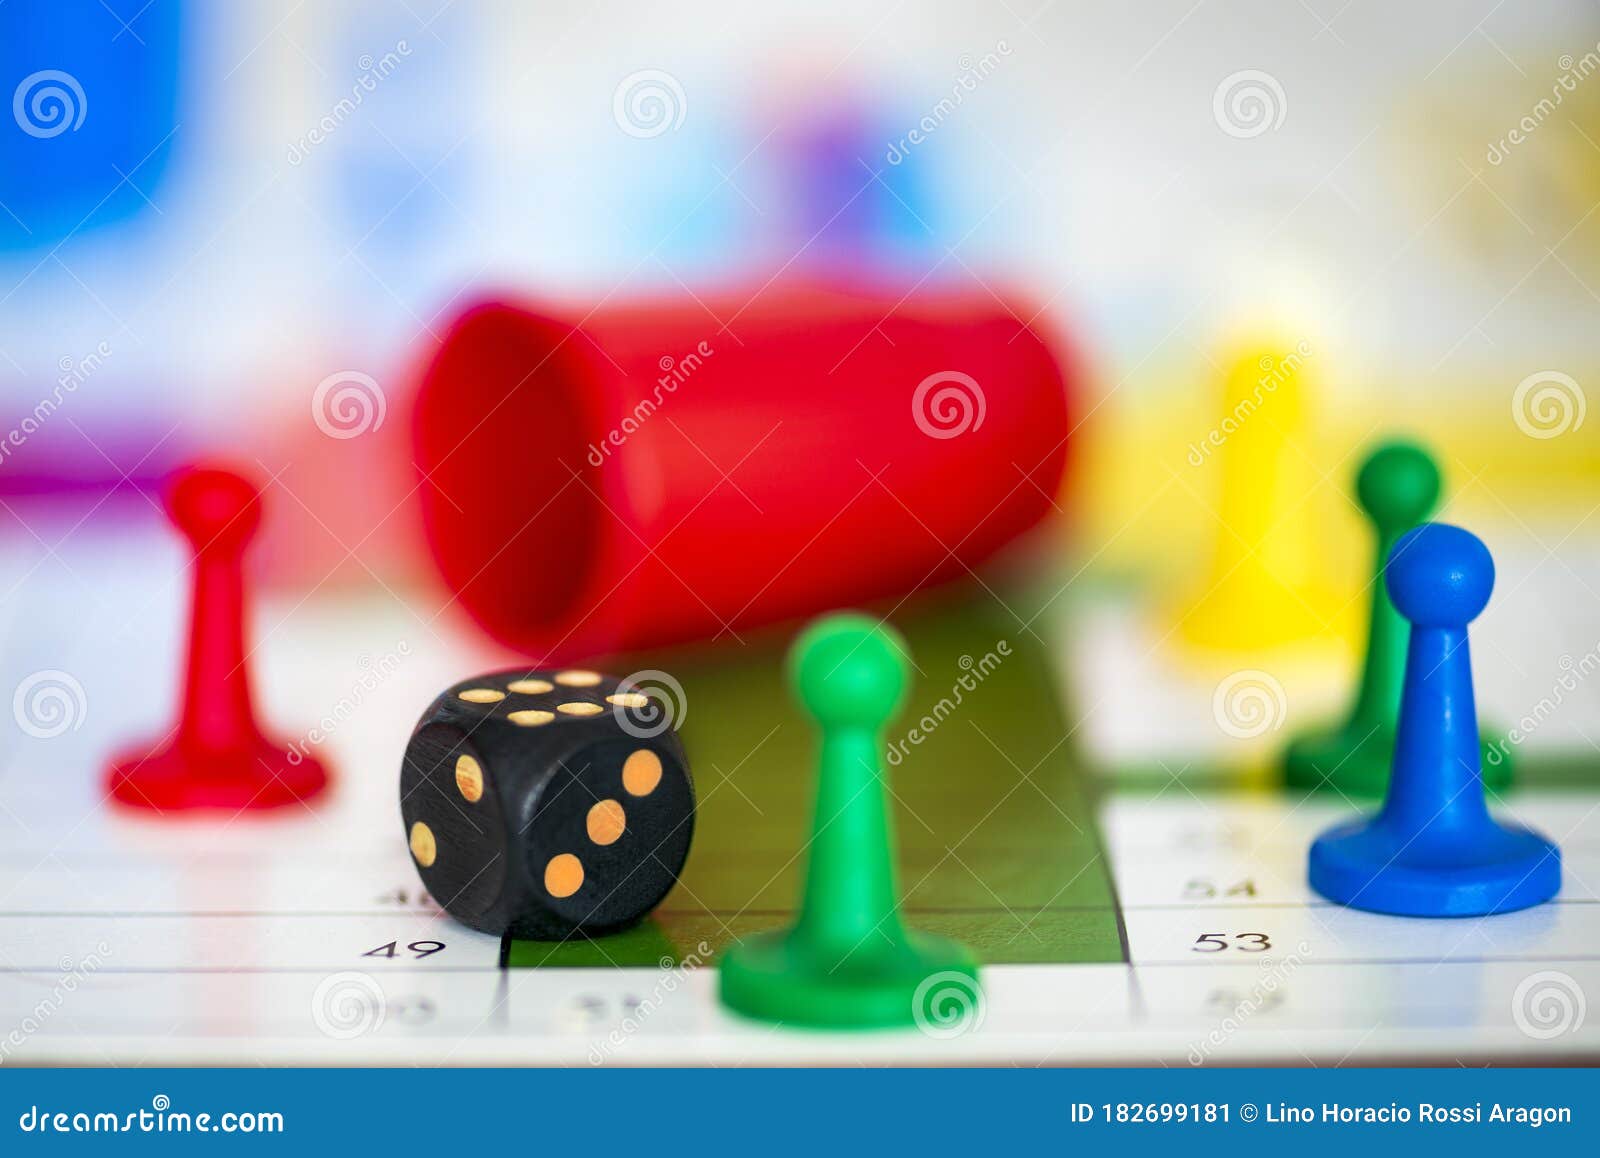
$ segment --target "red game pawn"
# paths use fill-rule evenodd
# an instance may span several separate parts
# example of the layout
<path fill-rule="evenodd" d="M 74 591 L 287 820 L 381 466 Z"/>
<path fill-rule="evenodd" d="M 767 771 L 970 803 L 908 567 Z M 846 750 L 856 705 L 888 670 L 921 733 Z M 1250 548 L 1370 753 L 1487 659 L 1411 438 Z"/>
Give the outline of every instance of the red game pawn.
<path fill-rule="evenodd" d="M 204 808 L 236 810 L 270 808 L 312 798 L 326 786 L 327 775 L 311 757 L 292 760 L 289 752 L 262 735 L 257 726 L 252 705 L 244 635 L 243 553 L 260 522 L 260 496 L 256 488 L 240 476 L 223 470 L 192 468 L 180 474 L 165 496 L 169 515 L 194 548 L 194 584 L 183 713 L 174 731 L 154 746 L 118 755 L 109 771 L 109 792 L 122 803 L 161 811 Z"/>

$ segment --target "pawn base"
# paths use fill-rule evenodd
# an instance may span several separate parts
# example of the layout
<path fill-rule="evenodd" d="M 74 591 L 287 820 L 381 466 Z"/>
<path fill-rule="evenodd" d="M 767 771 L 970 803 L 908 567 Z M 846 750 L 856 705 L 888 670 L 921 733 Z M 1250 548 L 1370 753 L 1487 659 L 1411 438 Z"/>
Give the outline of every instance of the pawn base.
<path fill-rule="evenodd" d="M 1285 756 L 1285 782 L 1292 788 L 1336 792 L 1353 797 L 1382 798 L 1388 787 L 1395 742 L 1393 730 L 1348 724 L 1303 734 L 1291 742 Z M 1509 757 L 1498 750 L 1505 747 L 1486 737 L 1479 742 L 1484 786 L 1499 792 L 1507 788 L 1512 780 L 1513 768 Z"/>
<path fill-rule="evenodd" d="M 326 787 L 328 777 L 321 764 L 309 757 L 293 760 L 290 753 L 261 738 L 252 747 L 230 752 L 199 752 L 175 743 L 149 750 L 122 753 L 108 771 L 108 792 L 120 804 L 161 812 L 200 809 L 238 811 L 276 808 L 314 798 Z"/>
<path fill-rule="evenodd" d="M 789 930 L 753 936 L 728 949 L 720 965 L 721 1000 L 725 1006 L 747 1017 L 796 1026 L 827 1029 L 866 1029 L 916 1026 L 933 1036 L 954 1036 L 980 1015 L 982 1001 L 975 961 L 963 945 L 946 938 L 911 931 L 900 944 L 874 949 L 868 943 L 842 961 L 820 957 Z"/>
<path fill-rule="evenodd" d="M 1426 917 L 1480 916 L 1526 908 L 1551 899 L 1560 889 L 1560 853 L 1555 845 L 1533 831 L 1489 821 L 1474 831 L 1455 834 L 1448 842 L 1427 832 L 1420 836 L 1372 818 L 1333 827 L 1315 840 L 1310 851 L 1309 880 L 1312 888 L 1331 901 L 1357 909 L 1390 914 Z"/>

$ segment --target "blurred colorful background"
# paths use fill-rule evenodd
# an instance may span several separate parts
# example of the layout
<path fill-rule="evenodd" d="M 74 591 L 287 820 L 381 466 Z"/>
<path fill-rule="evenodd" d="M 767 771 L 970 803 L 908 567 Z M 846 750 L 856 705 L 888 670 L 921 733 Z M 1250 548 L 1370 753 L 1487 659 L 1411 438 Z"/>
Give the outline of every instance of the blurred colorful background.
<path fill-rule="evenodd" d="M 761 5 L 372 0 L 316 5 L 276 0 L 16 0 L 0 6 L 0 76 L 14 97 L 0 133 L 0 524 L 9 553 L 43 561 L 88 521 L 149 526 L 148 495 L 176 464 L 223 455 L 282 485 L 254 564 L 281 589 L 379 585 L 394 598 L 430 576 L 418 543 L 408 418 L 418 376 L 451 324 L 471 303 L 500 296 L 546 302 L 573 315 L 647 298 L 703 310 L 709 340 L 729 329 L 710 303 L 813 277 L 899 296 L 952 290 L 1026 305 L 1026 321 L 1078 356 L 1071 463 L 1061 501 L 1070 568 L 1183 592 L 1216 554 L 1221 472 L 1205 441 L 1229 413 L 1227 366 L 1258 348 L 1305 351 L 1296 433 L 1304 523 L 1355 610 L 1368 534 L 1348 496 L 1358 451 L 1382 434 L 1420 435 L 1441 456 L 1452 515 L 1554 543 L 1600 496 L 1600 420 L 1590 416 L 1600 284 L 1600 21 L 1593 5 L 1294 3 L 1090 5 L 1049 2 Z"/>

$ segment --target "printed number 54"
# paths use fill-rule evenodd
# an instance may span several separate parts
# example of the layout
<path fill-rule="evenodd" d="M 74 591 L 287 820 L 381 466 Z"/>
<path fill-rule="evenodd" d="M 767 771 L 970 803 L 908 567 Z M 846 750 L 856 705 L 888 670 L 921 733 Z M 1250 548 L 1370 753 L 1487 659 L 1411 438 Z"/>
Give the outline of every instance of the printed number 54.
<path fill-rule="evenodd" d="M 1200 935 L 1191 947 L 1193 952 L 1220 952 L 1230 948 L 1246 952 L 1263 952 L 1272 947 L 1267 934 L 1254 932 L 1234 933 L 1230 939 L 1229 935 L 1222 933 L 1205 933 Z"/>

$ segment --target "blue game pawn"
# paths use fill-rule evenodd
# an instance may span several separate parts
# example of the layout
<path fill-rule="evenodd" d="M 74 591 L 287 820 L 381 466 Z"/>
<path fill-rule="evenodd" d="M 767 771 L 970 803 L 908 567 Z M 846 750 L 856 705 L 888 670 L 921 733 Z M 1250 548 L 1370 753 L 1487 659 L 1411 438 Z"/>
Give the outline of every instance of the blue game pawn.
<path fill-rule="evenodd" d="M 1411 627 L 1392 770 L 1385 803 L 1376 816 L 1330 828 L 1311 845 L 1309 868 L 1310 886 L 1332 901 L 1356 908 L 1392 914 L 1433 917 L 1482 915 L 1524 908 L 1550 899 L 1560 889 L 1560 852 L 1554 844 L 1531 830 L 1497 823 L 1488 813 L 1484 791 L 1466 626 L 1486 607 L 1494 582 L 1494 563 L 1482 540 L 1459 527 L 1426 523 L 1400 537 L 1389 557 L 1385 573 L 1390 598 Z"/>

